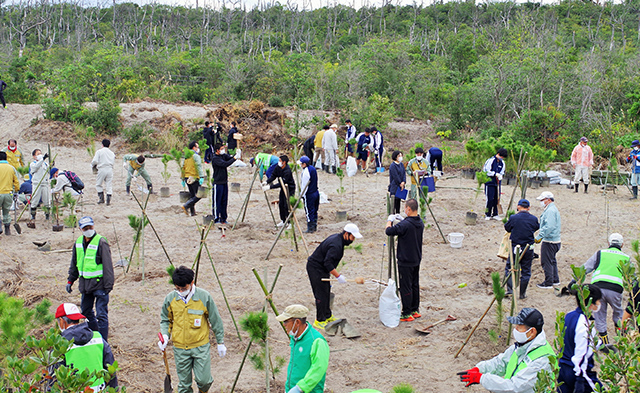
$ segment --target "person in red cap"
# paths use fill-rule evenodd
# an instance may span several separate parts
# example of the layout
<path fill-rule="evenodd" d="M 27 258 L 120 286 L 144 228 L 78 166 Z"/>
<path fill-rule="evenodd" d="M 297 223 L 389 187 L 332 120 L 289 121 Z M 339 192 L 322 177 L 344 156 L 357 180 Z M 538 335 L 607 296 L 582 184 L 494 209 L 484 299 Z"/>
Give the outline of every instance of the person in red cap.
<path fill-rule="evenodd" d="M 69 303 L 63 303 L 56 310 L 55 317 L 62 336 L 73 343 L 67 351 L 63 361 L 52 366 L 48 371 L 52 378 L 49 384 L 50 388 L 54 387 L 57 382 L 54 371 L 61 366 L 73 367 L 79 371 L 87 370 L 91 372 L 108 369 L 115 361 L 110 345 L 104 340 L 99 332 L 91 330 L 84 316 L 75 304 Z M 107 387 L 118 388 L 117 374 L 113 374 L 111 379 L 107 381 L 101 378 L 94 379 L 89 387 L 94 392 L 101 391 Z"/>

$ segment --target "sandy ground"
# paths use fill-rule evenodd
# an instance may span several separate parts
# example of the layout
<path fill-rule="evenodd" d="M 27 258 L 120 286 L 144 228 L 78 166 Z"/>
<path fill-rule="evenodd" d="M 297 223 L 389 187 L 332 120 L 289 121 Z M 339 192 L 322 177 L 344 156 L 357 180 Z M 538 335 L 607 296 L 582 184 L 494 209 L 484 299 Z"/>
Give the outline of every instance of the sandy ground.
<path fill-rule="evenodd" d="M 419 392 L 481 392 L 481 387 L 464 388 L 455 373 L 501 352 L 505 345 L 493 343 L 486 332 L 496 327 L 493 309 L 457 359 L 452 358 L 469 331 L 491 301 L 490 273 L 504 270 L 504 263 L 495 256 L 504 231 L 499 221 L 480 221 L 473 227 L 464 224 L 466 210 L 483 211 L 483 196 L 475 199 L 473 190 L 446 187 L 475 187 L 475 181 L 465 180 L 452 171 L 435 194 L 432 207 L 444 233 L 461 232 L 465 235 L 462 249 L 454 249 L 444 242 L 429 216 L 425 222 L 432 225 L 425 231 L 421 272 L 422 319 L 393 329 L 383 327 L 378 318 L 378 290 L 355 284 L 334 286 L 334 315 L 345 318 L 362 333 L 362 338 L 326 337 L 332 351 L 325 390 L 340 393 L 370 387 L 386 392 L 399 383 L 409 383 Z M 265 298 L 251 270 L 255 268 L 262 276 L 266 268 L 270 283 L 280 263 L 284 266 L 272 299 L 280 311 L 291 303 L 301 303 L 316 311 L 305 268 L 307 254 L 301 244 L 297 253 L 289 238 L 281 239 L 268 261 L 264 257 L 277 234 L 261 191 L 254 185 L 245 222 L 222 238 L 219 232 L 213 229 L 206 240 L 236 321 L 244 312 L 260 310 Z M 118 379 L 132 392 L 161 392 L 165 369 L 156 345 L 162 299 L 172 290 L 165 272 L 168 262 L 149 226 L 145 234 L 144 281 L 141 266 L 135 260 L 128 275 L 118 268 L 110 303 L 110 341 L 121 368 Z M 362 255 L 353 249 L 345 250 L 343 274 L 348 277 L 386 278 L 387 255 L 385 231 L 387 174 L 345 179 L 346 194 L 341 204 L 337 177 L 320 173 L 320 190 L 327 193 L 332 203 L 320 205 L 318 232 L 306 237 L 311 252 L 328 235 L 339 232 L 344 223 L 336 223 L 335 210 L 345 210 L 362 231 Z M 26 216 L 20 222 L 24 230 L 21 236 L 0 237 L 0 290 L 10 290 L 30 303 L 46 296 L 56 306 L 61 302 L 81 302 L 76 284 L 71 295 L 64 290 L 71 253 L 43 253 L 31 242 L 49 240 L 55 250 L 70 249 L 79 232 L 68 228 L 55 234 L 39 212 L 36 230 L 26 229 Z M 628 244 L 638 236 L 638 223 L 629 213 L 635 206 L 624 188 L 605 196 L 594 186 L 588 194 L 576 194 L 563 186 L 551 186 L 563 219 L 562 248 L 558 255 L 561 282 L 570 281 L 570 264 L 582 264 L 594 251 L 605 246 L 608 232 L 622 232 Z M 97 232 L 109 238 L 114 261 L 131 253 L 133 233 L 126 215 L 141 213 L 135 201 L 124 194 L 124 176 L 119 153 L 115 173 L 113 206 L 98 205 L 87 153 L 82 149 L 58 148 L 57 168 L 74 170 L 85 182 L 87 192 L 80 213 L 94 216 Z M 172 165 L 171 198 L 151 196 L 147 211 L 174 264 L 192 266 L 197 251 L 202 214 L 210 211 L 211 199 L 202 200 L 197 206 L 198 218 L 186 217 L 179 208 L 177 170 Z M 240 342 L 206 254 L 201 260 L 198 285 L 212 293 L 224 322 L 228 355 L 221 360 L 212 350 L 214 383 L 211 391 L 229 391 L 249 338 L 243 331 Z M 573 310 L 574 299 L 554 297 L 553 291 L 535 288 L 544 273 L 535 259 L 529 297 L 518 306 L 539 307 L 546 319 L 545 332 L 552 338 L 555 312 Z M 12 136 L 24 138 L 21 134 L 38 111 L 36 107 L 15 105 L 0 114 L 0 141 Z M 240 193 L 229 194 L 229 218 L 235 221 L 251 179 L 250 169 L 230 169 L 230 182 L 241 183 Z M 245 364 L 236 392 L 264 392 L 264 373 Z M 289 358 L 288 340 L 274 318 L 270 318 L 272 354 Z M 418 335 L 413 327 L 442 319 L 451 314 L 459 319 L 436 327 L 430 335 Z M 147 166 L 156 187 L 162 186 L 160 159 L 149 159 Z M 25 152 L 44 145 L 43 141 L 20 142 Z M 285 369 L 276 376 L 276 391 L 281 391 L 287 374 Z M 531 213 L 539 216 L 542 209 L 534 201 Z M 505 187 L 503 200 L 508 200 L 513 187 Z M 530 190 L 528 196 L 532 201 L 538 190 Z M 269 191 L 269 198 L 277 199 L 277 191 Z M 172 369 L 172 379 L 177 387 L 177 376 Z"/>

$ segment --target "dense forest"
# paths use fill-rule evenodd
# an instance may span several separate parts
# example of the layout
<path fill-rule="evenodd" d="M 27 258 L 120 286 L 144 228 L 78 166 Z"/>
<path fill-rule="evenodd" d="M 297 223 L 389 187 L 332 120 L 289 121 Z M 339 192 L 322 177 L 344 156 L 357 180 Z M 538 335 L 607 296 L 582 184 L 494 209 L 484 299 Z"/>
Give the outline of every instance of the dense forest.
<path fill-rule="evenodd" d="M 556 150 L 560 156 L 566 156 L 580 135 L 588 135 L 598 141 L 596 148 L 602 154 L 633 137 L 640 120 L 640 0 L 598 4 L 587 1 L 566 0 L 549 6 L 538 3 L 490 2 L 477 4 L 473 1 L 400 6 L 388 5 L 356 9 L 341 5 L 310 10 L 288 2 L 287 6 L 277 2 L 249 9 L 236 2 L 234 8 L 193 7 L 124 3 L 89 8 L 81 3 L 24 0 L 1 6 L 0 43 L 0 77 L 9 83 L 5 95 L 10 103 L 45 103 L 46 112 L 69 121 L 83 101 L 99 101 L 107 111 L 112 104 L 149 97 L 175 101 L 214 102 L 260 100 L 274 106 L 340 110 L 362 125 L 372 104 L 393 116 L 436 120 L 439 128 L 452 137 L 474 133 L 481 139 L 502 136 Z"/>

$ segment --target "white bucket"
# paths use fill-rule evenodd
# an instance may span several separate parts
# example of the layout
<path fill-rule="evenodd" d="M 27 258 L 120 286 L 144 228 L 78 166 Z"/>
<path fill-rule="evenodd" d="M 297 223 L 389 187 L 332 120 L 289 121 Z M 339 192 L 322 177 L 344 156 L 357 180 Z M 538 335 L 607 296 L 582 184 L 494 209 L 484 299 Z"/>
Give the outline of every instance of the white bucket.
<path fill-rule="evenodd" d="M 462 246 L 462 242 L 464 238 L 464 234 L 460 233 L 451 233 L 447 235 L 447 239 L 449 242 L 451 247 L 454 248 L 461 248 Z"/>

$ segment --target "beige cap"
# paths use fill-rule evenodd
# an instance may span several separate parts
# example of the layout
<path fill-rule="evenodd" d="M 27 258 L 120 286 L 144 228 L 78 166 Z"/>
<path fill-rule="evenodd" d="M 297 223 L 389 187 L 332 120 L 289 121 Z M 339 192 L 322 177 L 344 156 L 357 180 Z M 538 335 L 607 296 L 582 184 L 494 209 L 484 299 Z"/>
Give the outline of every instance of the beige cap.
<path fill-rule="evenodd" d="M 330 128 L 335 129 L 339 128 L 338 127 L 338 125 L 334 123 L 334 124 L 331 125 Z"/>
<path fill-rule="evenodd" d="M 294 318 L 305 318 L 308 316 L 309 310 L 307 307 L 297 304 L 286 307 L 285 311 L 276 317 L 279 322 L 283 322 L 289 319 Z"/>

